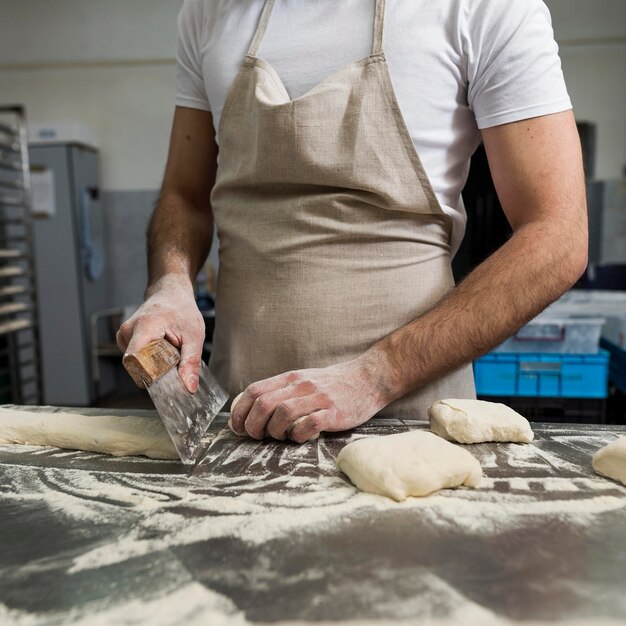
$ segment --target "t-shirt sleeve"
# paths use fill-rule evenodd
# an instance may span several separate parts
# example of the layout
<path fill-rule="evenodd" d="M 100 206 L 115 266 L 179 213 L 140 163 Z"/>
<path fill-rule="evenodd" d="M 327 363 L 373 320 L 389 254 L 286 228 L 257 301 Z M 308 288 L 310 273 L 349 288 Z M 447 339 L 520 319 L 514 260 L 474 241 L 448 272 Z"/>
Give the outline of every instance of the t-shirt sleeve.
<path fill-rule="evenodd" d="M 176 73 L 177 81 L 176 104 L 180 106 L 209 111 L 211 110 L 205 88 L 202 69 L 201 51 L 201 40 L 202 26 L 204 22 L 204 0 L 185 0 L 178 17 L 178 26 L 176 52 L 177 66 Z"/>
<path fill-rule="evenodd" d="M 465 38 L 467 53 L 468 102 L 480 129 L 571 109 L 572 107 L 563 76 L 557 43 L 554 38 L 549 10 L 542 0 L 476 0 L 468 3 L 468 9 Z"/>

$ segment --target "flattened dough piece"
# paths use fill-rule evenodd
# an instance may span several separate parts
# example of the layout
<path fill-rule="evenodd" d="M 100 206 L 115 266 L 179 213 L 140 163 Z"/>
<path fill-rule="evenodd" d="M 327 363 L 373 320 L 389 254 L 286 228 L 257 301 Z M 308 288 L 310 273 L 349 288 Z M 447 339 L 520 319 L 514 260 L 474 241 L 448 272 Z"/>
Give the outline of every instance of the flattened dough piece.
<path fill-rule="evenodd" d="M 466 444 L 486 442 L 501 442 L 530 443 L 534 438 L 534 434 L 528 421 L 523 416 L 504 404 L 477 400 L 459 399 L 448 399 L 435 402 L 428 409 L 431 430 L 436 434 L 446 439 Z"/>
<path fill-rule="evenodd" d="M 157 459 L 179 459 L 178 455 L 160 417 L 136 416 L 88 416 L 64 412 L 39 412 L 6 408 L 0 408 L 0 444 L 21 444 L 46 446 L 88 451 L 120 456 L 142 455 Z"/>
<path fill-rule="evenodd" d="M 619 481 L 626 485 L 626 436 L 622 436 L 595 453 L 592 459 L 592 466 L 597 473 L 609 478 Z"/>
<path fill-rule="evenodd" d="M 467 451 L 431 433 L 423 431 L 411 431 L 405 433 L 361 439 L 345 446 L 339 454 L 336 461 L 338 466 L 360 490 L 390 497 L 400 502 L 410 496 L 424 496 L 444 488 L 462 486 L 477 487 L 483 474 L 478 460 Z"/>

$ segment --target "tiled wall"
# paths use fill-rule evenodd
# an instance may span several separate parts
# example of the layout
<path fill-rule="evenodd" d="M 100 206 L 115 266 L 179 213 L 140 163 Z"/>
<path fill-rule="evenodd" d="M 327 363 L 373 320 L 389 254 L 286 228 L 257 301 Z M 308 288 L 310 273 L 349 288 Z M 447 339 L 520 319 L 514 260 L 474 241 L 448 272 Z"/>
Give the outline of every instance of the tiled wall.
<path fill-rule="evenodd" d="M 142 302 L 147 279 L 146 250 L 146 229 L 158 191 L 105 191 L 102 198 L 107 224 L 107 239 L 109 270 L 111 277 L 111 307 L 137 305 Z"/>
<path fill-rule="evenodd" d="M 104 191 L 102 199 L 106 218 L 108 256 L 111 290 L 111 307 L 138 305 L 142 302 L 147 279 L 146 248 L 146 230 L 158 194 L 158 190 L 145 190 L 141 191 Z M 209 262 L 217 269 L 217 240 L 214 239 Z"/>

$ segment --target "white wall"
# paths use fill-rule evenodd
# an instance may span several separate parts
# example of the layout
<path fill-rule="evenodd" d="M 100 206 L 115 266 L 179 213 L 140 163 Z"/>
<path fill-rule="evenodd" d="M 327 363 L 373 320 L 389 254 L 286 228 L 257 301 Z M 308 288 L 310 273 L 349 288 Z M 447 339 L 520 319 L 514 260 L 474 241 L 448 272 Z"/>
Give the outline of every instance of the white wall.
<path fill-rule="evenodd" d="M 25 103 L 30 122 L 79 120 L 95 131 L 101 149 L 102 185 L 105 190 L 155 189 L 160 186 L 174 105 L 176 17 L 183 0 L 0 0 L 0 102 Z"/>
<path fill-rule="evenodd" d="M 159 186 L 165 159 L 175 91 L 174 54 L 176 15 L 183 0 L 0 0 L 0 102 L 20 102 L 26 104 L 31 122 L 78 119 L 95 130 L 101 147 L 103 188 L 110 190 L 155 189 Z M 561 52 L 565 75 L 578 119 L 596 122 L 598 126 L 598 156 L 596 173 L 599 178 L 620 177 L 626 161 L 626 1 L 619 0 L 547 0 Z"/>
<path fill-rule="evenodd" d="M 597 145 L 595 178 L 603 180 L 618 179 L 626 174 L 626 44 L 599 46 L 580 46 L 566 47 L 561 50 L 563 68 L 577 120 L 595 122 L 597 126 Z"/>
<path fill-rule="evenodd" d="M 116 190 L 155 189 L 160 187 L 174 105 L 174 65 L 165 66 L 80 68 L 67 70 L 60 69 L 11 72 L 0 72 L 0 83 L 8 73 L 10 77 L 9 101 L 26 103 L 28 119 L 33 122 L 45 122 L 78 119 L 95 131 L 101 151 L 101 173 L 103 190 Z M 2 99 L 6 99 L 7 91 L 2 89 Z"/>
<path fill-rule="evenodd" d="M 596 179 L 616 179 L 625 175 L 626 159 L 626 1 L 619 0 L 545 0 L 551 12 L 556 39 L 559 43 L 563 69 L 577 120 L 595 122 L 597 127 Z"/>
<path fill-rule="evenodd" d="M 175 21 L 183 0 L 0 0 L 0 63 L 40 63 L 113 60 L 144 60 L 173 57 L 175 38 Z"/>

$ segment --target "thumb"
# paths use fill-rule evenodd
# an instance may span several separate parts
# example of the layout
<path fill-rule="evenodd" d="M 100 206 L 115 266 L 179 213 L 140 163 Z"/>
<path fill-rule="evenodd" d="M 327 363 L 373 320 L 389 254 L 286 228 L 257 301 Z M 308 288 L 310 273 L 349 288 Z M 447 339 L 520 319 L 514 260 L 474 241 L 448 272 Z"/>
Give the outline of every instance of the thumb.
<path fill-rule="evenodd" d="M 200 371 L 203 342 L 203 336 L 198 337 L 192 336 L 185 336 L 182 341 L 181 350 L 181 359 L 178 367 L 178 371 L 183 383 L 188 390 L 193 394 L 197 390 Z"/>
<path fill-rule="evenodd" d="M 125 356 L 128 355 L 137 353 L 140 349 L 152 341 L 163 338 L 163 332 L 157 328 L 149 328 L 145 326 L 139 328 L 136 326 L 131 338 L 126 347 Z"/>
<path fill-rule="evenodd" d="M 126 347 L 125 354 L 134 354 L 150 342 L 164 337 L 164 333 L 162 328 L 155 325 L 152 326 L 136 324 L 134 331 Z"/>

